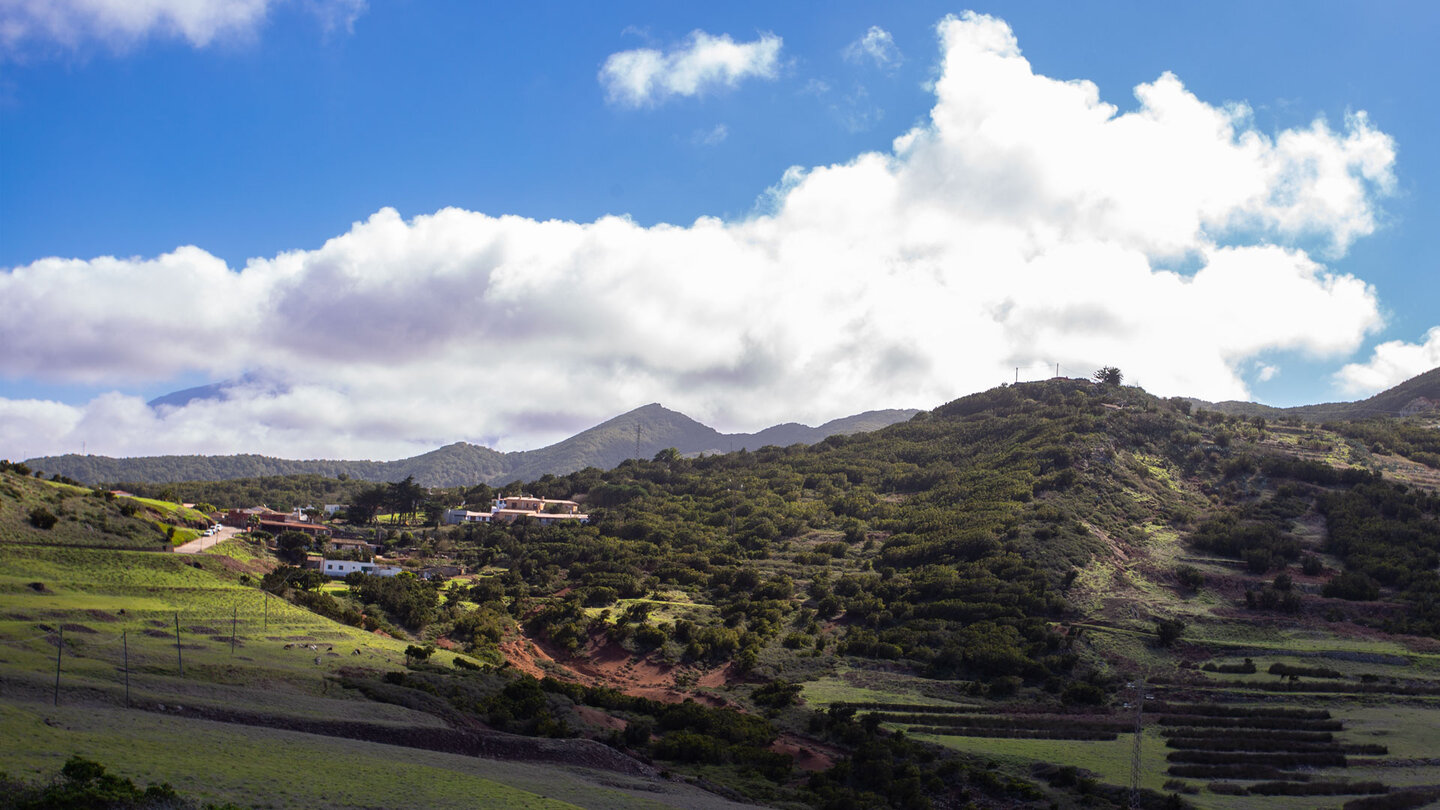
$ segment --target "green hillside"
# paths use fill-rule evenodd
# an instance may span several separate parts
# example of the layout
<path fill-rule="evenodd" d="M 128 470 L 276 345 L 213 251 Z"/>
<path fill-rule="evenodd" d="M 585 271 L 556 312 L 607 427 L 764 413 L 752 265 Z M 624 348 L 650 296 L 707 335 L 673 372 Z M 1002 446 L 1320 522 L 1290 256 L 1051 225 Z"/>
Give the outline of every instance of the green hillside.
<path fill-rule="evenodd" d="M 188 681 L 164 668 L 174 646 L 150 651 L 152 701 L 171 688 L 207 712 L 193 719 L 374 742 L 376 723 L 436 729 L 414 739 L 493 756 L 489 734 L 512 733 L 506 749 L 617 768 L 637 759 L 726 796 L 781 807 L 1130 806 L 1133 775 L 1144 807 L 1336 808 L 1382 794 L 1388 806 L 1417 806 L 1440 780 L 1440 561 L 1440 471 L 1432 463 L 1434 427 L 1372 428 L 1226 416 L 1130 388 L 1060 379 L 991 389 L 872 432 L 695 458 L 668 454 L 533 480 L 526 488 L 539 496 L 581 499 L 593 518 L 587 526 L 485 525 L 414 529 L 415 566 L 442 560 L 467 572 L 445 588 L 406 578 L 313 588 L 257 548 L 229 546 L 186 565 L 174 555 L 10 545 L 0 589 L 0 642 L 9 645 L 0 673 L 34 720 L 47 693 L 60 626 L 66 640 L 86 678 L 60 697 L 96 693 L 120 723 L 119 682 L 96 610 L 163 646 L 176 611 L 199 664 Z M 6 474 L 0 514 L 20 513 L 43 483 Z M 230 660 L 225 610 L 239 621 L 248 661 Z M 20 521 L 0 539 L 45 543 L 43 531 Z M 265 630 L 267 600 L 300 630 Z M 405 659 L 405 649 L 430 643 L 439 649 L 428 663 Z M 284 643 L 334 645 L 337 656 L 287 650 Z M 596 446 L 623 441 L 624 424 L 591 436 Z M 360 726 L 318 724 L 332 709 Z M 600 748 L 621 759 L 585 760 Z"/>
<path fill-rule="evenodd" d="M 1416 413 L 1423 414 L 1440 412 L 1440 368 L 1435 368 L 1364 400 L 1278 408 L 1251 402 L 1228 401 L 1213 403 L 1192 399 L 1192 403 L 1203 408 L 1239 416 L 1260 416 L 1268 418 L 1293 417 L 1316 422 L 1395 417 Z"/>

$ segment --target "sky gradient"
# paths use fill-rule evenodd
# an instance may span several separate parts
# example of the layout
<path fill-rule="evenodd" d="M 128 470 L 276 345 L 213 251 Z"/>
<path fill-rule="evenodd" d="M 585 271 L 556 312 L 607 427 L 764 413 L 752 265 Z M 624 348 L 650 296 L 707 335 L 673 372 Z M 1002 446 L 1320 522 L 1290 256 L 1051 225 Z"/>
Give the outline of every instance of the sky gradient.
<path fill-rule="evenodd" d="M 875 407 L 926 407 L 1009 380 L 1116 365 L 1151 392 L 1286 405 L 1362 397 L 1440 364 L 1440 274 L 1431 244 L 1440 213 L 1440 156 L 1433 147 L 1440 12 L 1430 3 L 1215 4 L 1179 9 L 1124 3 L 867 6 L 594 4 L 494 11 L 469 4 L 342 0 L 125 3 L 120 0 L 0 3 L 0 401 L 0 456 L 258 452 L 289 457 L 396 458 L 461 439 L 508 450 L 532 448 L 654 400 L 725 430 L 753 430 L 781 421 L 819 422 Z M 145 401 L 171 390 L 231 380 L 219 397 L 153 409 Z"/>

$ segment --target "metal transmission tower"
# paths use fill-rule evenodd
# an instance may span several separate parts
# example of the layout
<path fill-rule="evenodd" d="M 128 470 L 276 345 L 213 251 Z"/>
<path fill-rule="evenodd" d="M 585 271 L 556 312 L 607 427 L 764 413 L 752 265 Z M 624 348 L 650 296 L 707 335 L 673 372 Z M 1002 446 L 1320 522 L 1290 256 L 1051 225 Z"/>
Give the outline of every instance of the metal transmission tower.
<path fill-rule="evenodd" d="M 1145 698 L 1146 680 L 1142 677 L 1136 681 L 1135 704 L 1136 709 L 1132 752 L 1130 806 L 1133 810 L 1137 810 L 1140 806 L 1141 774 L 1142 766 L 1143 713 Z"/>
<path fill-rule="evenodd" d="M 635 426 L 635 457 L 638 461 L 642 459 L 640 452 L 640 445 L 641 425 L 638 420 Z"/>

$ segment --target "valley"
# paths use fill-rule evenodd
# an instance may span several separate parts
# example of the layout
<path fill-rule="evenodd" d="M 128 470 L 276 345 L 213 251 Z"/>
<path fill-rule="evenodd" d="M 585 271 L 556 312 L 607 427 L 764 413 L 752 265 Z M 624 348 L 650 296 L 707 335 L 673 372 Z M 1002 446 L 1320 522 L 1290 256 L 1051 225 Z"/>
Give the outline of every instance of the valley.
<path fill-rule="evenodd" d="M 0 488 L 0 666 L 7 775 L 38 780 L 76 753 L 138 779 L 167 781 L 198 800 L 252 806 L 578 806 L 1371 808 L 1425 806 L 1440 795 L 1440 475 L 1432 461 L 1440 432 L 1427 414 L 1350 423 L 1221 414 L 1124 386 L 1060 379 L 991 389 L 875 431 L 690 458 L 677 452 L 531 479 L 526 494 L 579 501 L 591 519 L 583 526 L 542 526 L 533 520 L 443 526 L 397 512 L 384 523 L 334 521 L 334 532 L 369 543 L 406 573 L 328 581 L 286 564 L 274 539 L 246 532 L 195 555 L 168 552 L 199 519 L 162 500 L 134 502 L 9 465 Z M 478 482 L 425 496 L 473 508 L 499 492 Z"/>

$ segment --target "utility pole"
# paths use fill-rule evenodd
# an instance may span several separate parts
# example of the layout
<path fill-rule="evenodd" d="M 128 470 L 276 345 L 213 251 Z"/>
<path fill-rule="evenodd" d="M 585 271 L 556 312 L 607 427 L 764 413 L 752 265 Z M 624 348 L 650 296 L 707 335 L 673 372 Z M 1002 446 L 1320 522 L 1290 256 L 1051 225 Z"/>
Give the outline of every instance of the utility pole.
<path fill-rule="evenodd" d="M 230 653 L 233 658 L 235 649 L 236 639 L 236 629 L 238 621 L 238 604 L 233 606 L 232 619 L 232 627 L 231 648 Z"/>
<path fill-rule="evenodd" d="M 1141 773 L 1142 765 L 1143 713 L 1145 698 L 1145 681 L 1142 676 L 1136 682 L 1136 711 L 1132 752 L 1130 808 L 1140 808 Z"/>
<path fill-rule="evenodd" d="M 1018 375 L 1019 367 L 1015 367 L 1015 384 L 1019 385 L 1018 384 Z"/>
<path fill-rule="evenodd" d="M 178 620 L 178 610 L 175 614 L 175 628 L 176 638 L 177 660 L 178 669 L 179 673 L 179 677 L 183 678 L 183 657 L 180 638 L 180 628 Z"/>
<path fill-rule="evenodd" d="M 53 704 L 58 707 L 58 693 L 60 684 L 61 662 L 61 658 L 63 647 L 63 625 L 59 630 L 59 636 L 57 645 L 56 668 L 56 672 L 53 699 Z"/>
<path fill-rule="evenodd" d="M 126 693 L 126 702 L 127 708 L 131 706 L 130 689 L 130 684 L 128 660 L 128 630 L 122 632 L 122 640 L 124 659 L 125 685 Z"/>

